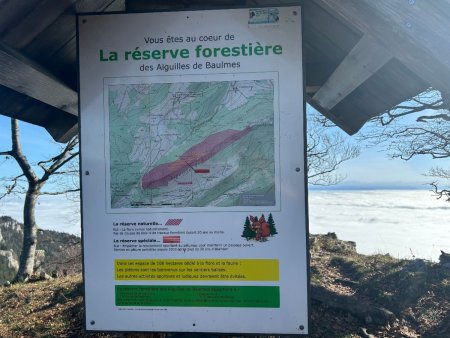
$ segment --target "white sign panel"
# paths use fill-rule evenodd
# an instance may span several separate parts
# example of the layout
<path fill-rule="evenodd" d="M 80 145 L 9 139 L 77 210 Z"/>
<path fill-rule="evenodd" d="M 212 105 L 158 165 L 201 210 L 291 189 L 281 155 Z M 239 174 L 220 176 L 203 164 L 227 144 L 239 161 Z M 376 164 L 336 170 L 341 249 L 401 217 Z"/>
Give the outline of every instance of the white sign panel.
<path fill-rule="evenodd" d="M 308 333 L 308 272 L 304 137 L 304 115 L 301 37 L 301 7 L 288 7 L 129 14 L 85 15 L 79 17 L 80 106 L 82 178 L 82 198 L 86 324 L 87 330 L 304 334 Z"/>

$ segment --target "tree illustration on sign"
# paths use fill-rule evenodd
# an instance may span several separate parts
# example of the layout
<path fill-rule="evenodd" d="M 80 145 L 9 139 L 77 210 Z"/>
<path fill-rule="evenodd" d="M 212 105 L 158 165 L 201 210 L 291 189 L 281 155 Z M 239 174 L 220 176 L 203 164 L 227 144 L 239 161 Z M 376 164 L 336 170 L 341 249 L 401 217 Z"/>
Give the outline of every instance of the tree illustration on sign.
<path fill-rule="evenodd" d="M 271 235 L 272 236 L 278 233 L 275 226 L 275 221 L 274 223 L 273 217 L 271 213 L 269 213 L 268 222 Z"/>
<path fill-rule="evenodd" d="M 242 237 L 246 238 L 247 240 L 254 239 L 255 237 L 255 232 L 252 230 L 250 221 L 248 216 L 247 216 L 245 221 L 244 228 L 243 232 L 241 236 Z"/>
<path fill-rule="evenodd" d="M 272 236 L 277 234 L 272 214 L 270 212 L 268 221 L 267 222 L 263 213 L 260 218 L 251 215 L 247 216 L 245 221 L 243 234 L 240 236 L 250 240 L 255 240 L 261 242 L 267 241 L 268 237 Z"/>

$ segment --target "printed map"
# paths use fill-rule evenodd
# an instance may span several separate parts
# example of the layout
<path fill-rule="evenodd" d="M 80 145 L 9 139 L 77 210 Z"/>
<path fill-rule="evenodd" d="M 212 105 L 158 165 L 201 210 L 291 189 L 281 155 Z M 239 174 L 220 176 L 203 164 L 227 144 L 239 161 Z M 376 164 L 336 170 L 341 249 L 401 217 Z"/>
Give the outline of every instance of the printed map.
<path fill-rule="evenodd" d="M 264 80 L 130 84 L 107 84 L 109 125 L 109 148 L 111 208 L 168 207 L 199 207 L 266 206 L 275 205 L 274 118 L 274 80 Z"/>

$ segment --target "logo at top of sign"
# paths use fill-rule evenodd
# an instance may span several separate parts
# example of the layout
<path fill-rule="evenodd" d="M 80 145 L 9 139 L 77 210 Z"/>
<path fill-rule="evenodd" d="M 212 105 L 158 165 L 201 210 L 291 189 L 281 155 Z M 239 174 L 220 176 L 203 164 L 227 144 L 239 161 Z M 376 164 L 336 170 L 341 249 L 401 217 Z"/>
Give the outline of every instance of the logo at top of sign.
<path fill-rule="evenodd" d="M 279 12 L 278 8 L 252 8 L 254 9 L 249 9 L 249 19 L 248 24 L 251 25 L 258 25 L 277 24 L 279 21 Z"/>
<path fill-rule="evenodd" d="M 247 240 L 255 240 L 261 242 L 267 241 L 269 237 L 272 237 L 278 233 L 275 226 L 275 222 L 271 213 L 270 212 L 267 221 L 263 213 L 260 217 L 250 215 L 246 217 L 244 225 L 244 229 L 241 237 L 243 237 Z"/>

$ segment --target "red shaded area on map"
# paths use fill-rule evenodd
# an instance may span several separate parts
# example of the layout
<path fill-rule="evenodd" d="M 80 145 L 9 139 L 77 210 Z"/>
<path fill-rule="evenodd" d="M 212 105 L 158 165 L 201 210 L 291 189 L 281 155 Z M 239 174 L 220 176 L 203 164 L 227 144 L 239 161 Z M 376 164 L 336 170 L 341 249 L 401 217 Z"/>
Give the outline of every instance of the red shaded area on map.
<path fill-rule="evenodd" d="M 181 241 L 181 240 L 180 236 L 163 236 L 163 243 L 180 243 Z"/>
<path fill-rule="evenodd" d="M 208 169 L 195 169 L 194 172 L 197 173 L 210 173 L 210 170 Z"/>
<path fill-rule="evenodd" d="M 249 126 L 241 131 L 228 129 L 211 135 L 206 138 L 201 142 L 195 145 L 189 149 L 174 162 L 166 163 L 159 165 L 143 176 L 141 181 L 143 189 L 156 188 L 163 186 L 167 186 L 169 182 L 184 173 L 186 170 L 191 169 L 196 170 L 192 167 L 206 161 L 233 143 L 249 133 L 253 129 Z"/>

